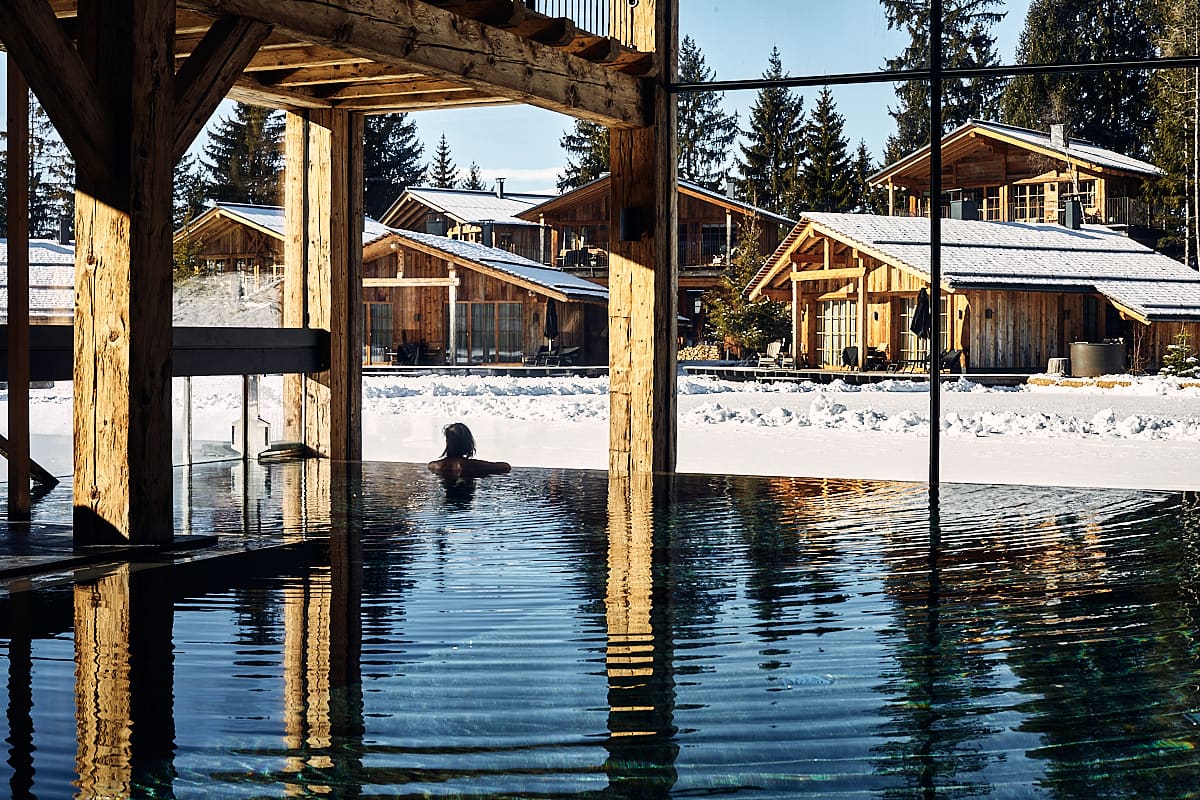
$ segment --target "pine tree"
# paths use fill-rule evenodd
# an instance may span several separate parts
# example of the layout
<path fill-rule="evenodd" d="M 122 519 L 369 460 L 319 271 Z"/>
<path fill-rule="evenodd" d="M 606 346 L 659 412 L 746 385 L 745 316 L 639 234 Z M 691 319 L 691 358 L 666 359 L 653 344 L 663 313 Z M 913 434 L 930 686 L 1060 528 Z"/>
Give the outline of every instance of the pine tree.
<path fill-rule="evenodd" d="M 1179 377 L 1195 377 L 1200 376 L 1200 360 L 1192 351 L 1190 344 L 1190 336 L 1185 330 L 1181 329 L 1175 338 L 1175 343 L 1167 346 L 1159 373 L 1161 375 Z"/>
<path fill-rule="evenodd" d="M 1001 103 L 1006 123 L 1044 131 L 1053 123 L 1067 123 L 1073 135 L 1128 155 L 1147 157 L 1154 121 L 1149 96 L 1149 74 L 1143 70 L 1114 70 L 1085 74 L 1024 75 L 1015 77 L 1006 89 Z M 1152 32 L 1156 0 L 1098 0 L 1084 5 L 1063 0 L 1033 0 L 1018 47 L 1017 61 L 1023 64 L 1115 61 L 1152 58 L 1156 53 Z"/>
<path fill-rule="evenodd" d="M 232 116 L 224 119 L 210 135 L 209 141 L 204 150 L 204 167 L 207 174 L 208 196 L 215 201 L 269 205 L 280 203 L 281 151 L 283 124 L 281 114 L 269 109 L 238 103 Z"/>
<path fill-rule="evenodd" d="M 843 212 L 851 209 L 855 201 L 852 183 L 852 164 L 847 150 L 848 142 L 844 135 L 844 118 L 837 112 L 831 91 L 826 87 L 820 94 L 804 130 L 804 149 L 807 155 L 800 176 L 801 194 L 809 210 L 828 212 Z"/>
<path fill-rule="evenodd" d="M 407 188 L 419 185 L 424 178 L 425 170 L 422 160 L 424 149 L 417 136 L 417 126 L 407 113 L 367 116 L 364 128 L 363 172 L 364 176 L 364 211 L 370 217 L 379 218 Z"/>
<path fill-rule="evenodd" d="M 761 232 L 758 219 L 751 217 L 739 225 L 737 245 L 733 257 L 723 272 L 717 288 L 706 293 L 702 299 L 708 311 L 707 320 L 715 339 L 736 344 L 744 357 L 752 352 L 763 352 L 769 342 L 790 336 L 791 320 L 786 304 L 766 299 L 750 303 L 742 291 L 767 260 L 760 252 Z"/>
<path fill-rule="evenodd" d="M 583 120 L 576 120 L 573 129 L 563 133 L 559 143 L 566 155 L 567 164 L 555 183 L 560 192 L 567 192 L 592 181 L 610 171 L 610 141 L 609 128 Z"/>
<path fill-rule="evenodd" d="M 711 92 L 693 92 L 678 97 L 678 179 L 692 182 L 712 190 L 720 190 L 726 178 L 728 157 L 738 133 L 737 115 L 726 114 L 719 105 L 724 94 Z M 695 41 L 685 35 L 681 43 L 679 55 L 679 81 L 687 83 L 711 82 L 716 75 L 705 63 L 704 57 Z"/>
<path fill-rule="evenodd" d="M 1002 19 L 1005 14 L 992 10 L 1001 4 L 1001 0 L 946 0 L 944 7 L 943 32 L 943 66 L 947 68 L 967 68 L 993 66 L 998 63 L 991 27 Z M 910 81 L 897 86 L 898 107 L 888 110 L 897 123 L 897 132 L 887 141 L 885 157 L 889 163 L 896 160 L 930 143 L 929 116 L 929 84 L 924 81 Z M 929 0 L 881 0 L 890 29 L 903 30 L 909 37 L 909 43 L 898 57 L 887 59 L 886 65 L 889 70 L 927 69 L 930 39 Z M 994 119 L 1003 82 L 997 78 L 982 78 L 969 81 L 946 81 L 943 87 L 941 134 L 973 118 Z"/>
<path fill-rule="evenodd" d="M 877 169 L 867 146 L 865 140 L 861 140 L 852 162 L 850 179 L 852 202 L 851 209 L 857 213 L 880 214 L 887 212 L 886 200 L 881 189 L 870 185 L 869 178 Z"/>
<path fill-rule="evenodd" d="M 747 143 L 740 145 L 741 155 L 737 165 L 740 174 L 739 191 L 751 203 L 780 214 L 796 216 L 799 210 L 797 191 L 797 169 L 803 158 L 803 127 L 804 123 L 803 98 L 783 87 L 767 87 L 759 91 L 750 112 L 747 130 L 743 131 Z M 762 74 L 765 80 L 786 78 L 777 46 L 769 56 L 769 68 Z"/>
<path fill-rule="evenodd" d="M 30 98 L 30 124 L 29 232 L 30 238 L 58 238 L 60 219 L 65 219 L 73 227 L 75 203 L 75 168 L 73 159 L 41 105 L 31 93 Z"/>
<path fill-rule="evenodd" d="M 203 178 L 199 161 L 192 154 L 185 154 L 175 166 L 173 176 L 174 187 L 173 192 L 173 223 L 175 230 L 179 230 L 202 211 L 206 202 L 206 185 Z"/>
<path fill-rule="evenodd" d="M 458 176 L 458 168 L 453 162 L 450 147 L 444 133 L 440 139 L 435 152 L 434 160 L 429 169 L 429 182 L 433 187 L 453 189 L 459 185 Z"/>
<path fill-rule="evenodd" d="M 1156 118 L 1151 149 L 1153 163 L 1164 171 L 1164 175 L 1148 187 L 1149 198 L 1162 215 L 1161 226 L 1167 230 L 1167 235 L 1159 240 L 1158 247 L 1165 252 L 1176 254 L 1195 269 L 1200 265 L 1200 222 L 1197 218 L 1200 203 L 1200 68 L 1155 71 L 1151 78 L 1151 94 Z M 1159 45 L 1164 56 L 1200 55 L 1200 7 L 1192 0 L 1162 0 Z"/>
<path fill-rule="evenodd" d="M 481 191 L 486 190 L 487 187 L 482 178 L 481 173 L 481 169 L 477 163 L 471 162 L 468 170 L 468 174 L 463 184 L 463 188 L 468 190 Z"/>

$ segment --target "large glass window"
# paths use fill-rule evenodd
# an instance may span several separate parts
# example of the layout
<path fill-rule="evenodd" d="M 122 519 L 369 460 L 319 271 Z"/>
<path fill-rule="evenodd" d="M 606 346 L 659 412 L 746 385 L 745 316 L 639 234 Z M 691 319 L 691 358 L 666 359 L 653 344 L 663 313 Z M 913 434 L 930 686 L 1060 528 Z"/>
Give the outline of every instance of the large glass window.
<path fill-rule="evenodd" d="M 1000 196 L 1000 187 L 986 187 L 984 191 L 983 205 L 982 210 L 984 219 L 988 221 L 1002 221 L 1002 212 Z"/>
<path fill-rule="evenodd" d="M 364 303 L 363 327 L 364 359 L 367 363 L 387 363 L 390 359 L 390 349 L 393 343 L 392 307 L 390 303 Z"/>
<path fill-rule="evenodd" d="M 1012 186 L 1013 221 L 1040 221 L 1044 220 L 1045 204 L 1045 192 L 1043 184 L 1028 184 Z"/>
<path fill-rule="evenodd" d="M 821 302 L 818 308 L 817 331 L 817 341 L 820 361 L 823 366 L 841 367 L 842 363 L 842 352 L 844 348 L 856 344 L 857 302 L 853 300 L 831 300 Z"/>
<path fill-rule="evenodd" d="M 479 364 L 521 362 L 523 348 L 523 309 L 520 303 L 463 303 L 456 304 L 457 311 L 455 345 L 458 364 Z"/>
<path fill-rule="evenodd" d="M 917 296 L 900 298 L 900 359 L 908 361 L 918 360 L 927 361 L 929 357 L 929 340 L 912 333 L 911 322 L 916 309 Z M 944 295 L 940 299 L 940 324 L 941 352 L 948 350 L 950 339 L 949 322 L 949 298 Z"/>

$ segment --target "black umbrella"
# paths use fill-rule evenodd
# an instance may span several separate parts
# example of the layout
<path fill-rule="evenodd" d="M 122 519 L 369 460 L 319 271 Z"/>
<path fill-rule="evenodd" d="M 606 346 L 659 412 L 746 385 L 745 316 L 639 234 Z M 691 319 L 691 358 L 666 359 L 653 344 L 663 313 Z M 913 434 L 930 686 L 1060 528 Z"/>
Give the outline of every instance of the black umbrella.
<path fill-rule="evenodd" d="M 916 305 L 910 325 L 911 332 L 922 338 L 929 338 L 931 331 L 931 318 L 929 292 L 923 287 L 919 292 Z"/>
<path fill-rule="evenodd" d="M 556 304 L 552 297 L 547 300 L 543 333 L 545 338 L 549 340 L 553 340 L 557 338 L 559 334 L 558 322 Z"/>

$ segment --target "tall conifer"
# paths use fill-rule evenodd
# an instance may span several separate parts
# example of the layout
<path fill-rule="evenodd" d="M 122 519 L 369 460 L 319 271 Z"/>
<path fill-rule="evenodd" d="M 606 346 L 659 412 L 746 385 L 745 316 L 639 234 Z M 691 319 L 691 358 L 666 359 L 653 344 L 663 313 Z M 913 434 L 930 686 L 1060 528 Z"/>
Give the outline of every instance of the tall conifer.
<path fill-rule="evenodd" d="M 429 170 L 429 181 L 432 186 L 442 188 L 456 188 L 459 184 L 457 167 L 453 161 L 449 144 L 443 132 L 436 149 L 433 162 Z"/>
<path fill-rule="evenodd" d="M 579 187 L 596 179 L 610 170 L 610 137 L 608 128 L 588 121 L 576 120 L 573 128 L 565 132 L 559 141 L 566 155 L 567 162 L 556 183 L 558 190 L 564 193 Z"/>
<path fill-rule="evenodd" d="M 804 130 L 804 147 L 806 158 L 801 172 L 800 191 L 808 210 L 827 212 L 842 212 L 850 210 L 856 204 L 852 182 L 852 165 L 844 132 L 844 119 L 837 111 L 831 90 L 827 87 L 821 91 Z"/>
<path fill-rule="evenodd" d="M 752 203 L 777 213 L 793 216 L 798 212 L 797 191 L 797 169 L 803 158 L 804 101 L 802 97 L 783 87 L 768 87 L 760 90 L 749 113 L 748 127 L 744 132 L 746 142 L 740 146 L 741 156 L 737 164 L 740 175 L 739 188 L 743 198 Z M 786 78 L 777 46 L 770 55 L 768 68 L 763 74 L 764 79 Z"/>
<path fill-rule="evenodd" d="M 368 116 L 364 128 L 363 172 L 364 176 L 364 210 L 368 216 L 379 218 L 407 188 L 419 185 L 425 177 L 425 167 L 422 161 L 424 149 L 418 138 L 416 124 L 406 113 Z"/>
<path fill-rule="evenodd" d="M 469 167 L 467 176 L 463 184 L 463 188 L 468 190 L 481 191 L 486 190 L 487 186 L 483 180 L 481 174 L 481 169 L 477 163 L 471 162 Z"/>
<path fill-rule="evenodd" d="M 1143 70 L 1112 70 L 1085 74 L 1024 75 L 1015 77 L 1005 90 L 1002 102 L 1005 122 L 1043 131 L 1052 123 L 1067 123 L 1073 135 L 1128 155 L 1143 157 L 1148 155 L 1154 114 L 1149 98 L 1149 74 Z M 1062 0 L 1034 0 L 1030 7 L 1018 47 L 1017 60 L 1023 64 L 1119 61 L 1152 58 L 1156 52 L 1152 32 L 1157 0 L 1096 0 L 1085 4 Z"/>
<path fill-rule="evenodd" d="M 282 170 L 282 155 L 281 151 L 283 128 L 282 115 L 267 108 L 238 103 L 232 116 L 223 119 L 212 133 L 204 150 L 208 195 L 214 201 L 259 204 L 278 204 L 280 200 L 280 178 Z"/>
<path fill-rule="evenodd" d="M 943 32 L 943 66 L 947 68 L 965 68 L 994 66 L 999 62 L 991 29 L 1005 14 L 993 10 L 1002 4 L 999 0 L 946 0 L 944 7 Z M 888 162 L 894 161 L 929 143 L 929 84 L 924 81 L 911 81 L 897 85 L 898 107 L 888 110 L 896 121 L 897 131 L 887 142 L 885 157 Z M 891 70 L 927 69 L 930 38 L 929 0 L 881 0 L 890 29 L 901 30 L 909 36 L 909 42 L 900 55 L 886 60 L 886 67 Z M 981 78 L 968 81 L 947 81 L 943 88 L 941 129 L 937 136 L 973 118 L 994 119 L 997 112 L 997 102 L 1003 83 L 999 78 Z"/>
<path fill-rule="evenodd" d="M 875 171 L 876 167 L 865 141 L 861 139 L 852 161 L 851 172 L 852 211 L 859 213 L 880 214 L 887 212 L 886 202 L 881 189 L 870 187 L 869 178 Z"/>
<path fill-rule="evenodd" d="M 729 154 L 738 134 L 737 116 L 723 111 L 720 105 L 723 94 L 712 92 L 695 92 L 680 95 L 678 99 L 678 177 L 718 191 L 726 179 Z M 694 40 L 685 36 L 681 43 L 679 54 L 679 78 L 681 82 L 711 82 L 716 75 L 706 64 L 702 53 Z"/>

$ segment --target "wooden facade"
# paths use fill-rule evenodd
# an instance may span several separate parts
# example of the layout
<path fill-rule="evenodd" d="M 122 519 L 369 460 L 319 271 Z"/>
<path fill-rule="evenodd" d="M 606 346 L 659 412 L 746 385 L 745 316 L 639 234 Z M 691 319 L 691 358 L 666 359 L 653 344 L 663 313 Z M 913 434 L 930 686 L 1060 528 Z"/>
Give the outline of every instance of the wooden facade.
<path fill-rule="evenodd" d="M 910 331 L 920 292 L 930 288 L 927 276 L 825 219 L 819 222 L 806 218 L 796 227 L 748 288 L 752 298 L 767 297 L 791 304 L 797 367 L 819 368 L 897 368 L 926 370 L 931 344 Z M 1166 349 L 1182 330 L 1195 342 L 1200 331 L 1200 308 L 1181 303 L 1179 315 L 1148 318 L 1087 286 L 1033 287 L 1019 279 L 992 281 L 993 286 L 965 286 L 953 266 L 943 265 L 940 352 L 961 351 L 957 367 L 974 372 L 1043 372 L 1052 358 L 1069 358 L 1072 342 L 1124 341 L 1129 368 L 1153 371 L 1161 365 Z M 857 347 L 857 361 L 848 365 L 842 361 L 845 347 Z M 813 215 L 852 218 L 867 215 Z M 1070 254 L 1056 253 L 1057 258 L 1070 259 Z M 988 223 L 958 223 L 985 227 Z M 992 238 L 992 246 L 1006 247 Z M 1167 260 L 1146 250 L 1146 255 Z"/>
<path fill-rule="evenodd" d="M 549 343 L 544 335 L 548 301 L 554 301 L 558 335 L 552 344 L 556 351 L 571 350 L 579 364 L 595 365 L 607 363 L 608 354 L 606 292 L 594 292 L 586 300 L 527 277 L 513 276 L 463 254 L 451 253 L 398 234 L 389 234 L 367 245 L 364 253 L 365 363 L 390 363 L 395 352 L 407 349 L 424 364 L 520 364 Z M 452 318 L 458 332 L 456 348 L 449 345 Z M 480 248 L 456 248 L 466 254 Z"/>
<path fill-rule="evenodd" d="M 962 201 L 966 201 L 968 218 L 992 221 L 1057 222 L 1068 198 L 1077 197 L 1088 222 L 1144 228 L 1150 224 L 1140 199 L 1143 184 L 1162 173 L 1153 165 L 1076 140 L 1058 144 L 1050 135 L 998 123 L 972 121 L 947 134 L 942 141 L 942 185 L 944 194 L 937 204 L 941 216 L 962 215 Z M 930 150 L 925 147 L 872 175 L 871 184 L 887 189 L 889 215 L 929 216 Z"/>
<path fill-rule="evenodd" d="M 282 231 L 256 222 L 252 214 L 260 207 L 231 204 L 221 204 L 211 207 L 176 232 L 174 239 L 177 250 L 184 246 L 200 270 L 211 272 L 240 272 L 250 276 L 255 283 L 283 277 L 283 246 Z M 252 215 L 238 214 L 240 210 L 249 211 Z"/>
<path fill-rule="evenodd" d="M 692 342 L 699 341 L 704 330 L 704 310 L 700 300 L 704 293 L 718 288 L 733 248 L 737 246 L 741 226 L 752 221 L 760 228 L 759 250 L 764 256 L 777 248 L 782 234 L 793 225 L 794 221 L 681 181 L 678 185 L 677 243 L 673 251 L 678 264 L 678 288 L 675 308 L 677 315 L 690 321 L 685 327 L 681 321 L 683 338 Z M 547 226 L 548 245 L 544 261 L 581 277 L 605 285 L 609 283 L 609 245 L 619 233 L 619 226 L 612 223 L 612 199 L 611 176 L 605 176 L 520 214 L 521 218 Z"/>

